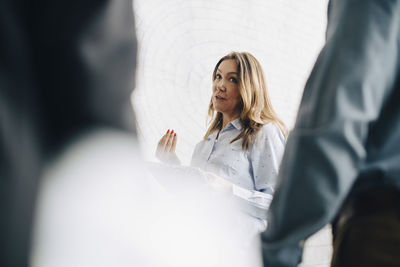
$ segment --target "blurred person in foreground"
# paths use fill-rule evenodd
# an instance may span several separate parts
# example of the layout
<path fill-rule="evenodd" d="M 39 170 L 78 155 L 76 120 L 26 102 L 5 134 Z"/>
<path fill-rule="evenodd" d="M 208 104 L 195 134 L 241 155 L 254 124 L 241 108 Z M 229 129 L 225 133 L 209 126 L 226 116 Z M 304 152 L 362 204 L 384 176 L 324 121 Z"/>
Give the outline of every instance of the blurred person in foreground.
<path fill-rule="evenodd" d="M 133 114 L 130 99 L 134 85 L 136 54 L 136 43 L 132 1 L 103 1 L 37 1 L 33 2 L 1 1 L 0 31 L 2 38 L 0 79 L 1 97 L 1 199 L 1 249 L 0 266 L 97 266 L 243 266 L 250 260 L 255 267 L 261 265 L 260 256 L 245 256 L 256 249 L 243 250 L 241 235 L 231 229 L 235 224 L 232 219 L 238 217 L 221 198 L 200 193 L 183 203 L 175 201 L 142 167 L 140 152 L 137 148 Z"/>
<path fill-rule="evenodd" d="M 28 266 L 30 259 L 32 228 L 38 190 L 48 169 L 67 148 L 70 143 L 97 132 L 113 133 L 128 140 L 132 139 L 134 131 L 133 116 L 130 105 L 130 96 L 134 83 L 133 79 L 136 59 L 136 46 L 131 1 L 105 1 L 82 1 L 73 3 L 69 1 L 2 1 L 0 5 L 0 108 L 1 116 L 0 195 L 1 199 L 0 203 L 0 266 Z M 60 213 L 65 207 L 58 206 Z"/>
<path fill-rule="evenodd" d="M 296 266 L 301 260 L 304 240 L 327 224 L 332 222 L 333 232 L 333 253 L 332 266 L 400 266 L 400 78 L 400 0 L 330 0 L 328 10 L 328 24 L 325 44 L 306 85 L 295 128 L 289 136 L 282 162 L 278 188 L 270 208 L 268 230 L 262 234 L 263 260 L 266 267 Z"/>

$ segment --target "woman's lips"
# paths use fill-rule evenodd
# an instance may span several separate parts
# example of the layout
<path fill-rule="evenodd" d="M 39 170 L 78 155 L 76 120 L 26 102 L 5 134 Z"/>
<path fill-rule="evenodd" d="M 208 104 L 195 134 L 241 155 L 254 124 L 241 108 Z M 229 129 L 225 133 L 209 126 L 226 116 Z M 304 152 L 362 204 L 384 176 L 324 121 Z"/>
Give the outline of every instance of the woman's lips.
<path fill-rule="evenodd" d="M 215 97 L 217 101 L 218 100 L 221 101 L 226 100 L 226 99 L 220 96 L 216 95 Z"/>

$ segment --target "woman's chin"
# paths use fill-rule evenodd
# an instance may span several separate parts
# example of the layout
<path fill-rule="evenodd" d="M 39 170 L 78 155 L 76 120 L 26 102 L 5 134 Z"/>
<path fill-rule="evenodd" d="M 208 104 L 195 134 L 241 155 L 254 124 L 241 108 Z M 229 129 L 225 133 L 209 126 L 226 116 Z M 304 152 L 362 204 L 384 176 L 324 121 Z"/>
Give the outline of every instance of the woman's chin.
<path fill-rule="evenodd" d="M 216 111 L 223 114 L 224 113 L 224 109 L 218 108 L 214 106 Z"/>
<path fill-rule="evenodd" d="M 225 109 L 224 106 L 217 102 L 213 102 L 214 109 L 218 112 L 223 113 L 226 111 L 226 107 Z"/>

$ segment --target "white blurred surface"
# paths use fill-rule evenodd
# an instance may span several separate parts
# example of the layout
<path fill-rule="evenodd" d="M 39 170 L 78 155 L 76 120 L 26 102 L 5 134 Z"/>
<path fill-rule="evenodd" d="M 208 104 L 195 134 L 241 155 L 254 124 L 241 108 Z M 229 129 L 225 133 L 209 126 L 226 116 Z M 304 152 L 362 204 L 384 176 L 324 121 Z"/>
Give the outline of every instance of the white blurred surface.
<path fill-rule="evenodd" d="M 208 194 L 208 191 L 197 191 L 195 182 L 189 176 L 183 192 L 184 198 L 171 194 L 146 171 L 132 136 L 110 131 L 98 131 L 86 135 L 70 145 L 57 159 L 49 165 L 42 182 L 38 201 L 32 250 L 31 266 L 36 267 L 72 266 L 76 267 L 125 266 L 158 267 L 182 267 L 191 266 L 240 267 L 248 266 L 261 267 L 260 247 L 255 235 L 250 232 L 251 222 L 237 212 L 223 194 Z M 161 178 L 169 179 L 168 174 L 163 174 Z"/>

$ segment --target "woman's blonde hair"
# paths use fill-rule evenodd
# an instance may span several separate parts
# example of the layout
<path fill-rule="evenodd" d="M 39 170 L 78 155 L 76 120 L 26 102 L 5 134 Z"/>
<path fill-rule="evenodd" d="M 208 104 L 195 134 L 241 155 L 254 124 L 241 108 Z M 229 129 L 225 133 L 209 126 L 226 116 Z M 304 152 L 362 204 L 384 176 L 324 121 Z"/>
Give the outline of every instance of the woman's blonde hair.
<path fill-rule="evenodd" d="M 231 59 L 235 60 L 238 66 L 239 80 L 239 91 L 241 99 L 242 110 L 240 114 L 240 121 L 243 127 L 239 135 L 232 140 L 231 143 L 242 138 L 242 149 L 247 150 L 250 144 L 256 137 L 261 128 L 267 123 L 272 122 L 281 130 L 282 134 L 286 137 L 287 131 L 283 122 L 279 119 L 272 106 L 270 98 L 267 89 L 264 73 L 260 64 L 256 58 L 249 53 L 245 52 L 231 52 L 219 60 L 214 69 L 212 76 L 212 80 L 215 80 L 218 67 L 224 60 Z M 208 113 L 211 123 L 204 137 L 205 140 L 213 131 L 222 129 L 222 113 L 216 111 L 213 105 L 212 98 L 209 105 Z"/>

